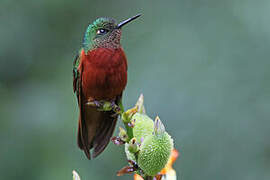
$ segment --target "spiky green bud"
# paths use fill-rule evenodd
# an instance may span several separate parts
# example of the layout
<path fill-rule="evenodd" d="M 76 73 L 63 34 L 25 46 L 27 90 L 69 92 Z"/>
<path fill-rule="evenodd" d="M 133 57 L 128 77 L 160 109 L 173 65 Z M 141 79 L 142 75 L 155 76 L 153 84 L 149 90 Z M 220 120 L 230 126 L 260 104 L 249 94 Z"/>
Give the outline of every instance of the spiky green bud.
<path fill-rule="evenodd" d="M 152 119 L 148 116 L 146 114 L 136 113 L 137 114 L 133 115 L 131 121 L 134 121 L 135 123 L 134 127 L 133 128 L 133 136 L 137 139 L 138 143 L 142 143 L 142 140 L 147 137 L 145 136 L 151 135 L 153 131 L 154 123 Z"/>
<path fill-rule="evenodd" d="M 139 154 L 138 155 L 138 163 L 139 167 L 143 170 L 145 174 L 150 176 L 154 176 L 164 168 L 168 161 L 173 147 L 173 141 L 169 134 L 166 132 L 164 126 L 157 116 L 155 122 L 154 133 L 150 135 L 147 136 L 142 143 Z"/>

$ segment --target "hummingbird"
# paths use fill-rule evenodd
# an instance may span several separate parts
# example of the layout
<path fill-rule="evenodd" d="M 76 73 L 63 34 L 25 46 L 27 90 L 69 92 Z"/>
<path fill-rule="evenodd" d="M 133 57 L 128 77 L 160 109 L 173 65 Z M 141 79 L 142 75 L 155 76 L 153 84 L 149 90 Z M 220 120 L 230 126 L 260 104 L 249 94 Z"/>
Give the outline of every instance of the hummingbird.
<path fill-rule="evenodd" d="M 88 26 L 84 35 L 82 46 L 75 58 L 73 65 L 73 90 L 76 95 L 79 109 L 78 129 L 77 140 L 78 147 L 82 150 L 90 161 L 91 157 L 90 150 L 93 149 L 92 156 L 94 158 L 104 151 L 110 140 L 116 125 L 119 113 L 116 109 L 122 108 L 122 95 L 127 83 L 127 59 L 123 49 L 120 43 L 121 37 L 121 28 L 128 23 L 138 18 L 142 14 L 139 14 L 118 23 L 113 18 L 103 17 L 96 19 L 93 23 Z M 102 109 L 104 102 L 110 102 L 112 108 L 108 110 L 104 110 Z"/>

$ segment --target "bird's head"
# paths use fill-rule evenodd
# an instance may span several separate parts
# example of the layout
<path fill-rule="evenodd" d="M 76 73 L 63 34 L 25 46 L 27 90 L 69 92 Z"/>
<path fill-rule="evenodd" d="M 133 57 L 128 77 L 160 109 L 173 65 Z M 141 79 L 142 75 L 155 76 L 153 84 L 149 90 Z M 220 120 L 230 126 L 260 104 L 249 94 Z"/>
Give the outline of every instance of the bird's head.
<path fill-rule="evenodd" d="M 121 32 L 121 28 L 126 24 L 139 17 L 141 15 L 140 14 L 121 22 L 121 23 L 117 24 L 115 20 L 111 18 L 103 17 L 96 19 L 93 23 L 89 25 L 85 33 L 83 41 L 83 47 L 85 51 L 86 52 L 87 52 L 92 49 L 99 48 L 113 48 L 115 49 L 120 47 Z"/>

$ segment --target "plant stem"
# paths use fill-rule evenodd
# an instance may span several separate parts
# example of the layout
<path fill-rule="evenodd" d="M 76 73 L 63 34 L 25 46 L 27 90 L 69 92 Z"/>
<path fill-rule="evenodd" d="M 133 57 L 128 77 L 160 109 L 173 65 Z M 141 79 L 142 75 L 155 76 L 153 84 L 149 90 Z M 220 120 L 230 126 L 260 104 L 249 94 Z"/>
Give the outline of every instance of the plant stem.
<path fill-rule="evenodd" d="M 151 176 L 147 176 L 146 175 L 145 180 L 153 180 L 153 177 Z"/>
<path fill-rule="evenodd" d="M 125 127 L 127 131 L 128 139 L 128 143 L 133 137 L 133 129 L 127 124 L 129 123 L 124 123 Z"/>

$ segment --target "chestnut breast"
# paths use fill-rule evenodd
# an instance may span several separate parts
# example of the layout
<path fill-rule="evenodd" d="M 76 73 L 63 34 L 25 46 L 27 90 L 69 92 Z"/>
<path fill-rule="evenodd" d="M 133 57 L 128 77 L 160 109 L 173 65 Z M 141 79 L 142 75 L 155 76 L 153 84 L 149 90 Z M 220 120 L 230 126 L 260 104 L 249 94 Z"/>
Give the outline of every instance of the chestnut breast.
<path fill-rule="evenodd" d="M 92 98 L 95 100 L 113 100 L 116 96 L 121 95 L 126 85 L 127 81 L 127 62 L 126 57 L 122 48 L 115 49 L 103 48 L 98 48 L 90 51 L 86 54 L 82 50 L 81 57 L 81 66 L 80 68 L 82 72 L 82 85 L 83 95 L 87 98 Z"/>

